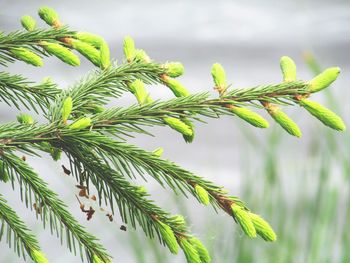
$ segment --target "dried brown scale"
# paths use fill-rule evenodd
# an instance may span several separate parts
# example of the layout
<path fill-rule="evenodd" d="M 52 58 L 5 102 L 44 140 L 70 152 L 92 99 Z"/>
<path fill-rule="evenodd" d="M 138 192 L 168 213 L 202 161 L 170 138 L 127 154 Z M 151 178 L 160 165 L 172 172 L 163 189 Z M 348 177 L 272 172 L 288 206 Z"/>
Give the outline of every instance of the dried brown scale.
<path fill-rule="evenodd" d="M 188 238 L 188 237 L 185 233 L 177 232 L 174 231 L 175 236 L 178 241 L 183 238 Z"/>
<path fill-rule="evenodd" d="M 89 198 L 86 191 L 86 187 L 85 189 L 81 189 L 79 192 L 79 196 L 82 197 Z"/>
<path fill-rule="evenodd" d="M 208 191 L 210 195 L 214 197 L 217 201 L 219 205 L 225 212 L 231 216 L 232 214 L 232 210 L 231 206 L 235 203 L 234 201 L 230 199 L 226 196 L 216 193 L 212 191 Z"/>
<path fill-rule="evenodd" d="M 186 183 L 190 185 L 194 188 L 196 184 L 196 183 L 190 180 L 186 180 Z"/>
<path fill-rule="evenodd" d="M 87 213 L 87 220 L 89 221 L 92 217 L 95 212 L 95 211 L 91 206 L 89 210 Z"/>
<path fill-rule="evenodd" d="M 159 221 L 158 216 L 154 214 L 150 214 L 151 219 L 154 221 Z"/>
<path fill-rule="evenodd" d="M 269 106 L 270 103 L 269 103 L 265 101 L 261 100 L 260 102 L 265 108 Z"/>
<path fill-rule="evenodd" d="M 92 200 L 95 202 L 97 199 L 95 195 L 93 195 L 90 197 L 87 193 L 88 190 L 86 186 L 80 185 L 76 185 L 77 188 L 80 189 L 79 194 L 77 194 L 81 197 L 84 197 L 88 199 Z M 88 215 L 88 218 L 90 218 L 95 212 L 95 210 L 90 207 L 90 209 L 89 210 L 85 210 L 85 204 L 81 202 L 77 195 L 76 197 L 80 205 L 80 209 Z M 113 217 L 112 213 L 109 212 L 106 215 L 109 219 L 111 223 L 113 221 Z M 103 212 L 105 212 L 105 210 L 101 207 L 100 206 L 100 211 Z M 91 216 L 90 215 L 91 213 Z"/>
<path fill-rule="evenodd" d="M 70 175 L 71 173 L 72 172 L 63 165 L 61 165 L 61 166 L 63 170 L 66 175 Z"/>
<path fill-rule="evenodd" d="M 7 139 L 2 139 L 0 140 L 0 144 L 4 144 L 5 145 L 13 142 L 13 139 L 11 139 L 5 138 Z"/>
<path fill-rule="evenodd" d="M 231 207 L 233 203 L 234 205 L 234 201 L 230 200 L 228 197 L 218 193 L 211 190 L 206 189 L 205 185 L 204 187 L 203 185 L 202 187 L 207 190 L 208 193 L 214 198 L 215 198 L 219 205 L 224 211 L 230 215 L 232 215 L 232 211 Z M 193 182 L 194 181 L 187 180 L 186 182 L 194 188 L 197 183 Z"/>
<path fill-rule="evenodd" d="M 299 101 L 305 98 L 309 98 L 311 94 L 312 93 L 308 93 L 301 95 L 302 94 L 295 95 L 294 98 L 296 101 Z"/>
<path fill-rule="evenodd" d="M 56 20 L 54 21 L 52 26 L 57 29 L 60 29 L 58 28 L 62 27 L 62 25 L 60 21 Z"/>
<path fill-rule="evenodd" d="M 72 38 L 70 37 L 63 37 L 65 38 L 60 38 L 59 41 L 70 46 L 72 45 Z"/>
<path fill-rule="evenodd" d="M 113 215 L 111 214 L 106 214 L 106 215 L 109 219 L 110 222 L 114 221 L 113 220 Z"/>

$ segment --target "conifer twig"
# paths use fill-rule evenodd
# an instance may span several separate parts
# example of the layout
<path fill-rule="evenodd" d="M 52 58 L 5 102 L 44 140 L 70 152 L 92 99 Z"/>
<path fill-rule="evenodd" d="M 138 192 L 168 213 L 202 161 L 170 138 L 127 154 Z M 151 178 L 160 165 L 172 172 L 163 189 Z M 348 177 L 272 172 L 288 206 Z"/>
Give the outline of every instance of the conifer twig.
<path fill-rule="evenodd" d="M 17 152 L 39 156 L 41 151 L 50 153 L 55 161 L 59 160 L 62 152 L 67 155 L 72 172 L 84 193 L 89 193 L 92 184 L 97 189 L 99 206 L 104 200 L 113 212 L 117 206 L 123 221 L 136 227 L 137 222 L 149 237 L 157 236 L 175 255 L 181 247 L 189 263 L 209 263 L 211 259 L 203 244 L 188 231 L 183 217 L 171 215 L 156 205 L 143 188 L 135 186 L 127 179 L 151 176 L 162 186 L 166 185 L 175 192 L 181 191 L 186 197 L 190 193 L 201 203 L 224 211 L 235 220 L 248 237 L 254 238 L 258 235 L 267 241 L 276 241 L 277 237 L 271 226 L 261 217 L 251 212 L 238 197 L 231 196 L 221 187 L 184 169 L 172 162 L 161 158 L 162 149 L 149 152 L 126 142 L 126 138 L 134 133 L 151 134 L 146 127 L 166 125 L 181 134 L 186 142 L 193 142 L 195 129 L 193 121 L 202 121 L 206 118 L 218 118 L 225 115 L 235 116 L 258 128 L 268 128 L 269 122 L 253 110 L 264 110 L 289 134 L 300 138 L 301 132 L 297 124 L 282 111 L 282 107 L 299 105 L 327 126 L 338 131 L 346 130 L 345 122 L 332 111 L 309 99 L 313 93 L 323 90 L 335 81 L 341 70 L 336 67 L 328 68 L 309 81 L 297 80 L 296 65 L 292 59 L 285 56 L 281 58 L 280 63 L 283 79 L 281 83 L 262 85 L 245 88 L 230 88 L 223 67 L 216 62 L 212 67 L 211 73 L 218 96 L 213 97 L 209 92 L 192 94 L 177 78 L 184 73 L 184 66 L 179 62 L 156 63 L 143 50 L 137 49 L 132 37 L 125 37 L 123 45 L 125 59 L 119 65 L 111 60 L 108 44 L 102 37 L 87 32 L 71 31 L 63 24 L 55 10 L 43 6 L 37 13 L 51 28 L 45 29 L 37 28 L 35 19 L 29 16 L 22 17 L 21 22 L 25 29 L 7 34 L 0 33 L 0 66 L 19 60 L 34 66 L 43 66 L 42 57 L 51 55 L 71 66 L 79 66 L 80 59 L 73 51 L 78 52 L 97 67 L 84 78 L 67 89 L 60 89 L 49 79 L 37 84 L 21 76 L 0 71 L 0 100 L 19 109 L 23 107 L 38 112 L 40 108 L 47 121 L 39 124 L 28 114 L 17 115 L 18 123 L 13 122 L 0 125 L 0 181 L 4 183 L 10 181 L 14 189 L 16 181 L 21 190 L 21 199 L 27 206 L 34 207 L 37 215 L 42 219 L 44 227 L 49 220 L 51 230 L 63 239 L 63 229 L 65 229 L 68 248 L 76 253 L 76 241 L 83 259 L 82 249 L 85 249 L 87 260 L 92 263 L 111 262 L 110 257 L 94 236 L 86 231 L 67 210 L 66 206 L 48 186 L 24 160 L 16 156 Z M 40 250 L 35 239 L 0 195 L 0 216 L 14 234 L 17 253 L 26 250 L 37 263 L 47 263 L 46 259 Z M 177 99 L 153 101 L 145 85 L 159 84 L 170 90 Z M 105 108 L 110 101 L 119 97 L 127 91 L 135 96 L 139 105 Z M 83 212 L 87 212 L 89 220 L 94 212 L 92 208 L 86 211 L 81 203 Z M 66 174 L 71 173 L 65 167 Z"/>
<path fill-rule="evenodd" d="M 34 259 L 35 253 L 38 253 L 40 250 L 39 243 L 35 237 L 16 213 L 7 203 L 0 193 L 0 220 L 2 223 L 0 229 L 0 241 L 4 234 L 7 225 L 7 241 L 10 247 L 12 246 L 19 256 L 23 256 L 24 259 L 26 259 L 26 255 L 25 252 L 27 252 L 30 257 Z"/>
<path fill-rule="evenodd" d="M 74 238 L 77 240 L 79 246 L 83 246 L 86 251 L 87 258 L 92 258 L 94 254 L 102 259 L 109 260 L 109 256 L 101 245 L 97 243 L 97 238 L 85 231 L 83 228 L 66 209 L 66 207 L 53 191 L 49 189 L 47 185 L 23 160 L 8 152 L 7 152 L 2 155 L 3 160 L 7 165 L 12 178 L 17 177 L 18 182 L 25 185 L 26 188 L 30 189 L 30 192 L 38 203 L 42 203 L 43 207 L 43 215 L 42 219 L 44 224 L 47 219 L 46 215 L 49 216 L 50 224 L 51 229 L 55 229 L 57 231 L 62 231 L 64 227 L 66 231 L 66 240 L 68 249 L 76 251 Z M 81 250 L 80 251 L 81 257 L 83 257 Z"/>

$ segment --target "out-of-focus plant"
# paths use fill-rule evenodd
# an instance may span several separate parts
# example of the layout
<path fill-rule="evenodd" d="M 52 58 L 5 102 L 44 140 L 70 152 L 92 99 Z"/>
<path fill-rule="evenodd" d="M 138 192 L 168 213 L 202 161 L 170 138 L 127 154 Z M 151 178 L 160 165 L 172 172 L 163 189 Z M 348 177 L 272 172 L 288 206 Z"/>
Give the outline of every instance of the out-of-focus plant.
<path fill-rule="evenodd" d="M 88 199 L 97 202 L 100 207 L 103 201 L 111 211 L 108 215 L 109 220 L 113 220 L 114 208 L 118 208 L 122 220 L 135 228 L 138 224 L 149 238 L 158 237 L 159 241 L 168 247 L 171 253 L 176 254 L 182 249 L 188 262 L 211 262 L 210 256 L 202 242 L 190 233 L 183 216 L 169 214 L 152 201 L 144 187 L 133 185 L 127 178 L 152 176 L 162 186 L 185 195 L 191 194 L 201 203 L 225 212 L 237 222 L 248 237 L 253 238 L 259 236 L 268 241 L 275 241 L 277 237 L 270 225 L 261 217 L 255 214 L 237 197 L 229 195 L 223 188 L 178 166 L 172 162 L 161 158 L 162 148 L 149 152 L 125 142 L 127 138 L 136 134 L 150 134 L 147 128 L 151 126 L 168 126 L 181 134 L 186 142 L 193 142 L 195 129 L 194 122 L 206 118 L 218 118 L 224 115 L 236 116 L 256 127 L 265 128 L 269 126 L 268 121 L 251 109 L 264 110 L 289 134 L 300 138 L 301 131 L 295 122 L 282 111 L 281 107 L 300 105 L 324 124 L 338 131 L 345 130 L 345 124 L 336 114 L 323 106 L 308 99 L 312 94 L 328 87 L 339 76 L 339 68 L 329 68 L 310 81 L 297 80 L 295 63 L 288 57 L 282 57 L 280 62 L 283 78 L 281 83 L 242 88 L 231 88 L 222 66 L 217 63 L 213 65 L 211 73 L 219 96 L 215 97 L 208 92 L 193 94 L 176 79 L 184 73 L 184 66 L 178 62 L 156 63 L 144 51 L 136 48 L 132 37 L 125 37 L 123 46 L 125 58 L 121 64 L 112 63 L 108 45 L 102 37 L 90 33 L 71 30 L 61 22 L 56 12 L 52 8 L 44 7 L 39 9 L 39 17 L 52 27 L 45 29 L 37 29 L 35 20 L 29 16 L 22 17 L 21 22 L 25 30 L 0 35 L 0 64 L 4 66 L 17 60 L 36 66 L 43 66 L 42 56 L 54 56 L 70 66 L 79 66 L 80 60 L 74 51 L 78 52 L 96 66 L 95 70 L 70 88 L 62 90 L 50 78 L 36 84 L 21 75 L 15 75 L 5 72 L 0 72 L 0 100 L 21 110 L 22 106 L 42 114 L 46 119 L 46 123 L 39 123 L 26 113 L 17 116 L 18 123 L 12 122 L 0 126 L 0 155 L 1 181 L 21 188 L 21 199 L 37 213 L 44 224 L 48 221 L 53 232 L 63 239 L 63 229 L 68 247 L 75 253 L 78 245 L 81 257 L 89 262 L 111 262 L 110 256 L 94 235 L 87 232 L 70 213 L 65 205 L 23 158 L 17 157 L 18 151 L 33 156 L 47 151 L 57 162 L 63 153 L 68 157 L 71 169 L 64 168 L 65 173 L 74 175 L 78 183 L 80 208 L 90 220 L 95 212 L 94 207 L 85 205 L 84 200 Z M 41 250 L 35 237 L 1 195 L 0 200 L 1 235 L 7 227 L 7 240 L 19 255 L 28 256 L 36 262 L 48 262 Z M 153 84 L 162 84 L 170 89 L 177 98 L 169 100 L 153 101 L 145 86 Z M 119 98 L 125 91 L 134 94 L 139 104 L 126 107 L 104 108 L 112 98 Z M 97 197 L 89 194 L 93 186 L 97 191 Z"/>

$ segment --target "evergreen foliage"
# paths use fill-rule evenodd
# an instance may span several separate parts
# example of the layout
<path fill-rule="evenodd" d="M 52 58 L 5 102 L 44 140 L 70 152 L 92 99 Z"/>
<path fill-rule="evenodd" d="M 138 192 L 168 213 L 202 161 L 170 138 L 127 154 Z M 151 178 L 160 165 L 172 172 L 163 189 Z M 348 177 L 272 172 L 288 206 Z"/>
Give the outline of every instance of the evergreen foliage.
<path fill-rule="evenodd" d="M 194 122 L 207 118 L 218 118 L 225 115 L 235 116 L 257 127 L 267 128 L 270 124 L 254 110 L 266 110 L 278 124 L 290 134 L 298 137 L 302 136 L 299 127 L 282 111 L 282 107 L 300 105 L 326 125 L 336 130 L 345 130 L 345 125 L 340 118 L 328 109 L 308 99 L 312 93 L 322 90 L 331 84 L 339 74 L 339 68 L 332 68 L 310 81 L 296 80 L 296 68 L 293 60 L 285 56 L 280 60 L 284 82 L 245 88 L 231 88 L 226 79 L 224 68 L 218 63 L 214 64 L 211 72 L 218 96 L 207 92 L 193 94 L 176 78 L 183 74 L 184 66 L 178 62 L 156 63 L 142 49 L 136 49 L 132 37 L 125 37 L 123 45 L 125 57 L 121 64 L 111 61 L 108 45 L 101 37 L 87 32 L 79 32 L 62 25 L 57 13 L 49 7 L 39 8 L 39 15 L 51 28 L 36 28 L 36 21 L 27 15 L 20 20 L 25 30 L 0 35 L 0 63 L 3 67 L 17 60 L 36 66 L 42 66 L 44 56 L 55 56 L 67 65 L 76 66 L 81 63 L 76 51 L 97 67 L 81 80 L 67 89 L 61 89 L 49 79 L 37 84 L 21 75 L 0 72 L 0 100 L 20 110 L 25 108 L 42 114 L 47 121 L 40 124 L 29 115 L 20 114 L 15 122 L 0 125 L 1 187 L 18 187 L 22 190 L 20 198 L 28 208 L 34 207 L 44 225 L 48 222 L 52 233 L 65 240 L 72 253 L 79 252 L 83 261 L 94 262 L 112 262 L 111 258 L 95 236 L 87 232 L 71 214 L 64 203 L 39 175 L 18 154 L 38 155 L 42 152 L 50 153 L 54 160 L 60 160 L 61 152 L 69 158 L 70 169 L 65 168 L 66 173 L 72 175 L 79 185 L 82 195 L 88 197 L 89 190 L 95 188 L 98 194 L 95 198 L 100 206 L 104 201 L 113 213 L 119 213 L 124 222 L 134 227 L 140 226 L 149 238 L 157 237 L 175 255 L 181 247 L 188 262 L 209 263 L 211 259 L 203 243 L 192 235 L 183 218 L 177 215 L 173 216 L 156 205 L 151 199 L 145 188 L 133 185 L 128 178 L 152 177 L 161 185 L 177 193 L 195 196 L 202 205 L 211 205 L 218 211 L 222 210 L 234 219 L 249 237 L 261 236 L 265 241 L 276 241 L 276 235 L 271 226 L 259 216 L 252 213 L 238 197 L 229 195 L 222 187 L 190 172 L 168 160 L 162 159 L 162 148 L 150 152 L 127 143 L 128 137 L 140 134 L 150 134 L 149 126 L 167 126 L 182 135 L 188 143 L 194 139 Z M 48 262 L 34 236 L 6 202 L 0 195 L 0 219 L 2 223 L 0 235 L 7 229 L 7 241 L 20 256 L 32 258 L 36 262 Z M 147 85 L 162 84 L 175 94 L 175 99 L 153 101 L 147 91 Z M 104 108 L 107 103 L 127 92 L 133 93 L 138 103 L 125 107 Z M 91 218 L 94 212 L 85 208 L 81 202 L 81 209 Z"/>

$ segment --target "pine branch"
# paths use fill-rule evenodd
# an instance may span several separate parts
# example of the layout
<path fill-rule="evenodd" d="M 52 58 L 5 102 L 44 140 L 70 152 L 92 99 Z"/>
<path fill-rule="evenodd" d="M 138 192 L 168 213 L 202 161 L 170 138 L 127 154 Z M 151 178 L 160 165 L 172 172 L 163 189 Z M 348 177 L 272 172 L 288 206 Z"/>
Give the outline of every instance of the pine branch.
<path fill-rule="evenodd" d="M 0 193 L 0 219 L 2 222 L 0 230 L 0 241 L 7 227 L 7 232 L 6 236 L 7 238 L 7 242 L 11 249 L 11 245 L 19 257 L 21 254 L 23 258 L 26 259 L 26 252 L 31 258 L 35 260 L 36 253 L 40 252 L 39 244 L 36 238 L 26 226 L 16 213 L 7 203 Z"/>
<path fill-rule="evenodd" d="M 181 237 L 189 237 L 184 220 L 180 224 L 176 221 L 176 217 L 171 217 L 169 213 L 165 212 L 146 197 L 149 196 L 144 188 L 131 185 L 128 181 L 116 171 L 112 169 L 107 165 L 103 164 L 103 160 L 90 148 L 88 148 L 84 145 L 75 145 L 66 150 L 74 168 L 72 170 L 78 181 L 83 182 L 91 181 L 98 191 L 100 205 L 103 198 L 110 203 L 108 204 L 113 210 L 114 202 L 118 205 L 120 215 L 125 223 L 130 222 L 135 229 L 137 220 L 147 236 L 153 238 L 155 230 L 159 238 L 161 236 L 159 230 L 159 221 L 168 225 L 175 235 Z M 87 150 L 90 154 L 81 154 Z"/>
<path fill-rule="evenodd" d="M 152 154 L 132 146 L 122 143 L 116 142 L 96 132 L 82 131 L 74 131 L 67 129 L 59 131 L 59 137 L 55 138 L 49 135 L 45 138 L 43 134 L 38 134 L 33 138 L 38 137 L 37 139 L 27 139 L 24 137 L 18 137 L 21 141 L 17 139 L 6 140 L 7 147 L 17 147 L 21 150 L 26 144 L 37 144 L 46 140 L 65 150 L 69 149 L 75 145 L 82 144 L 89 148 L 83 151 L 88 153 L 90 148 L 94 149 L 98 154 L 110 159 L 119 171 L 123 174 L 127 174 L 131 177 L 132 167 L 140 174 L 146 172 L 153 176 L 162 186 L 165 181 L 175 192 L 178 189 L 182 191 L 185 196 L 187 196 L 185 190 L 193 195 L 201 201 L 200 197 L 196 191 L 196 186 L 200 187 L 209 194 L 210 201 L 214 206 L 219 207 L 231 216 L 233 216 L 231 206 L 235 204 L 247 209 L 245 206 L 237 197 L 227 196 L 222 188 L 187 171 L 168 161 L 163 160 Z M 25 130 L 22 134 L 28 134 Z"/>
<path fill-rule="evenodd" d="M 20 109 L 19 101 L 23 105 L 28 109 L 33 109 L 37 112 L 38 105 L 42 111 L 45 112 L 50 104 L 50 102 L 62 91 L 57 88 L 57 85 L 48 81 L 38 84 L 34 84 L 34 83 L 19 75 L 11 75 L 5 72 L 0 72 L 0 99 L 9 105 L 13 104 L 17 109 Z"/>
<path fill-rule="evenodd" d="M 93 113 L 99 110 L 98 108 L 106 104 L 110 98 L 118 98 L 123 92 L 127 91 L 127 82 L 136 79 L 141 79 L 145 82 L 150 84 L 158 82 L 159 76 L 163 71 L 157 64 L 135 63 L 125 64 L 112 66 L 104 70 L 95 70 L 89 74 L 82 80 L 69 89 L 62 92 L 62 93 L 50 109 L 48 118 L 53 122 L 60 120 L 62 105 L 65 98 L 70 97 L 72 98 L 74 107 L 73 110 L 73 115 L 78 116 L 89 113 Z"/>
<path fill-rule="evenodd" d="M 35 53 L 39 53 L 46 56 L 47 54 L 42 49 L 38 48 L 39 44 L 43 41 L 58 42 L 58 40 L 63 38 L 70 37 L 76 34 L 74 31 L 69 31 L 67 27 L 63 27 L 59 28 L 35 29 L 30 31 L 19 30 L 8 34 L 0 34 L 0 64 L 5 66 L 9 62 L 13 62 L 17 59 L 11 51 L 12 48 L 16 48 L 21 47 L 27 48 L 31 50 Z"/>
<path fill-rule="evenodd" d="M 125 174 L 131 177 L 135 177 L 133 170 L 137 171 L 138 174 L 142 175 L 146 173 L 150 175 L 162 185 L 165 183 L 174 191 L 180 190 L 186 196 L 186 191 L 198 198 L 194 188 L 197 185 L 201 187 L 211 195 L 210 201 L 215 205 L 226 208 L 224 210 L 231 215 L 231 209 L 227 209 L 227 203 L 237 202 L 241 205 L 244 205 L 238 198 L 234 197 L 226 196 L 225 192 L 222 187 L 219 187 L 212 183 L 203 179 L 169 161 L 160 158 L 154 154 L 123 142 L 117 142 L 101 134 L 94 132 L 85 132 L 81 131 L 77 132 L 67 131 L 65 130 L 61 132 L 61 139 L 67 147 L 70 145 L 83 144 L 94 149 L 98 154 L 111 161 L 115 167 L 121 174 Z"/>
<path fill-rule="evenodd" d="M 264 85 L 257 86 L 249 88 L 236 88 L 231 90 L 224 94 L 223 98 L 239 103 L 243 103 L 243 105 L 247 105 L 246 103 L 254 104 L 260 101 L 262 101 L 279 104 L 280 105 L 289 105 L 292 103 L 289 101 L 293 101 L 296 95 L 310 95 L 310 91 L 308 89 L 308 83 L 303 81 L 295 81 L 284 82 L 276 84 Z"/>
<path fill-rule="evenodd" d="M 103 128 L 115 133 L 123 133 L 129 135 L 130 132 L 148 133 L 140 126 L 166 125 L 163 119 L 167 117 L 183 117 L 197 120 L 201 120 L 198 115 L 211 118 L 218 118 L 223 115 L 236 115 L 225 106 L 229 105 L 250 106 L 260 109 L 264 107 L 258 104 L 261 101 L 283 105 L 295 105 L 295 96 L 298 94 L 307 94 L 307 84 L 299 81 L 283 83 L 278 84 L 252 87 L 253 88 L 237 89 L 230 92 L 221 98 L 213 99 L 209 98 L 209 93 L 200 93 L 173 99 L 166 101 L 158 101 L 138 106 L 123 107 L 111 108 L 95 115 L 93 121 L 95 130 Z"/>
<path fill-rule="evenodd" d="M 27 165 L 24 161 L 13 154 L 6 151 L 2 156 L 2 157 L 8 168 L 11 178 L 17 178 L 17 180 L 21 185 L 21 189 L 27 189 L 25 195 L 26 205 L 28 205 L 28 199 L 31 206 L 32 195 L 36 201 L 36 206 L 40 205 L 41 211 L 39 211 L 45 227 L 46 220 L 50 221 L 51 232 L 56 229 L 56 234 L 62 238 L 63 233 L 62 232 L 64 228 L 66 231 L 66 240 L 68 248 L 76 254 L 76 246 L 75 242 L 78 242 L 79 247 L 83 246 L 85 249 L 86 255 L 89 260 L 95 255 L 102 259 L 109 261 L 109 256 L 105 251 L 105 250 L 97 241 L 96 237 L 88 233 L 84 229 L 66 209 L 66 205 L 58 198 L 57 194 L 50 190 L 45 182 L 35 173 L 31 167 Z M 80 254 L 82 258 L 83 256 L 82 252 L 80 248 Z"/>
<path fill-rule="evenodd" d="M 112 209 L 114 203 L 112 199 L 117 203 L 123 220 L 127 223 L 129 219 L 134 227 L 136 227 L 135 222 L 138 221 L 145 233 L 153 239 L 155 230 L 159 238 L 161 238 L 159 222 L 166 223 L 178 238 L 188 238 L 192 237 L 187 232 L 186 227 L 183 221 L 180 225 L 175 217 L 170 217 L 170 215 L 159 208 L 153 202 L 146 199 L 147 194 L 137 187 L 133 186 L 117 173 L 107 166 L 103 164 L 103 160 L 97 155 L 94 156 L 92 148 L 87 148 L 86 144 L 80 145 L 77 143 L 72 144 L 62 132 L 58 141 L 49 140 L 52 144 L 62 149 L 67 152 L 73 166 L 73 170 L 76 176 L 78 181 L 82 182 L 90 179 L 98 190 L 100 196 L 99 201 L 103 200 L 101 194 L 108 200 Z M 10 145 L 16 143 L 19 147 L 18 139 L 8 143 Z M 42 142 L 45 138 L 39 138 L 37 143 Z M 20 140 L 26 140 L 22 136 Z M 22 135 L 27 134 L 25 130 Z"/>
<path fill-rule="evenodd" d="M 13 186 L 15 177 L 21 187 L 21 199 L 33 206 L 45 225 L 48 217 L 50 221 L 51 232 L 55 231 L 62 239 L 62 229 L 66 228 L 68 248 L 75 251 L 75 241 L 84 248 L 90 262 L 109 262 L 109 257 L 102 246 L 96 243 L 96 238 L 85 231 L 69 213 L 64 204 L 39 176 L 23 161 L 14 155 L 14 150 L 37 156 L 39 151 L 49 152 L 56 161 L 62 150 L 69 156 L 72 171 L 79 183 L 93 184 L 98 191 L 100 206 L 103 198 L 114 210 L 114 202 L 118 206 L 122 219 L 136 227 L 136 221 L 150 237 L 157 235 L 161 241 L 167 245 L 172 253 L 177 253 L 178 247 L 182 248 L 189 263 L 209 263 L 210 258 L 202 243 L 188 233 L 183 219 L 171 216 L 149 200 L 145 191 L 129 183 L 125 176 L 133 177 L 149 175 L 156 179 L 163 187 L 166 183 L 174 192 L 181 191 L 186 197 L 189 192 L 205 205 L 210 204 L 225 211 L 239 224 L 248 237 L 254 238 L 259 234 L 265 241 L 276 241 L 276 235 L 269 224 L 259 216 L 254 214 L 236 197 L 230 196 L 220 187 L 166 160 L 161 159 L 159 154 L 145 151 L 127 143 L 114 140 L 113 136 L 119 137 L 132 136 L 132 132 L 150 134 L 144 126 L 167 125 L 183 135 L 187 143 L 194 139 L 193 120 L 202 121 L 203 117 L 217 118 L 223 115 L 234 115 L 257 127 L 266 128 L 270 125 L 265 119 L 247 107 L 263 109 L 285 130 L 292 135 L 300 137 L 301 133 L 298 126 L 281 110 L 280 106 L 299 105 L 326 125 L 336 130 L 345 130 L 345 124 L 336 114 L 319 104 L 308 99 L 312 94 L 328 87 L 338 76 L 340 68 L 329 68 L 310 81 L 296 81 L 296 65 L 289 57 L 282 57 L 280 63 L 283 76 L 283 83 L 264 85 L 243 89 L 229 89 L 224 69 L 216 62 L 211 71 L 218 98 L 211 98 L 208 93 L 191 94 L 176 78 L 183 74 L 184 68 L 180 62 L 154 63 L 143 50 L 137 50 L 131 37 L 124 38 L 125 63 L 112 65 L 108 45 L 101 37 L 89 33 L 70 31 L 61 22 L 57 13 L 52 8 L 44 7 L 39 9 L 39 15 L 52 29 L 36 29 L 35 20 L 28 16 L 22 17 L 22 25 L 29 32 L 19 31 L 5 35 L 0 33 L 0 64 L 4 65 L 17 59 L 36 66 L 43 66 L 41 55 L 54 55 L 66 64 L 77 66 L 81 61 L 71 50 L 79 52 L 98 68 L 67 90 L 61 91 L 54 85 L 48 82 L 36 85 L 20 76 L 0 72 L 0 99 L 17 107 L 22 103 L 27 109 L 41 107 L 49 123 L 39 125 L 30 116 L 21 115 L 18 119 L 21 124 L 11 123 L 0 126 L 0 150 L 2 170 L 7 172 Z M 162 84 L 171 90 L 178 99 L 153 102 L 143 84 Z M 103 107 L 110 99 L 120 97 L 123 92 L 132 92 L 140 105 L 124 108 L 113 108 L 106 111 Z"/>

